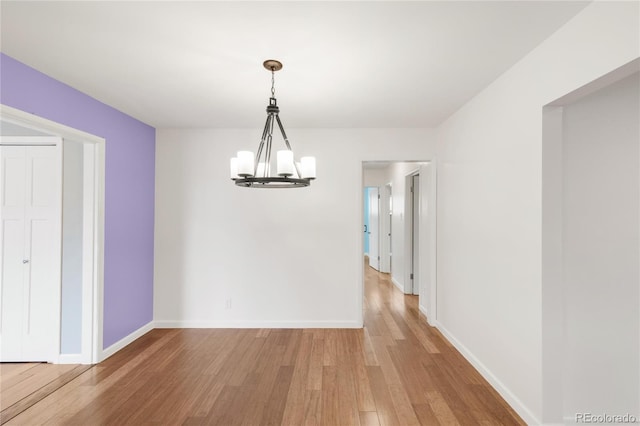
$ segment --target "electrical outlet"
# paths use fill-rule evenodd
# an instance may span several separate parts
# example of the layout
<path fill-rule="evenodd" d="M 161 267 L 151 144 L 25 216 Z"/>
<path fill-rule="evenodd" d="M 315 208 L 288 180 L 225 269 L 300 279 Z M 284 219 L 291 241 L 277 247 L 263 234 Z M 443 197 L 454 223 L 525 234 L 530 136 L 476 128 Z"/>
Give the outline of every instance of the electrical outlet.
<path fill-rule="evenodd" d="M 232 309 L 232 300 L 233 299 L 229 298 L 227 299 L 226 300 L 225 305 L 225 309 Z"/>

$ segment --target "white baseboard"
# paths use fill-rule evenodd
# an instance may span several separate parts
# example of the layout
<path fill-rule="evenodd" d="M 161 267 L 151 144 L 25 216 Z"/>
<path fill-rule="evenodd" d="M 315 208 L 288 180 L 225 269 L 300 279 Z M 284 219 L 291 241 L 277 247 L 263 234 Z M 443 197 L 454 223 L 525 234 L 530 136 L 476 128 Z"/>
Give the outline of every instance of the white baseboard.
<path fill-rule="evenodd" d="M 126 346 L 150 331 L 155 328 L 154 320 L 136 330 L 112 345 L 107 348 L 103 350 L 99 357 L 99 363 L 105 360 Z"/>
<path fill-rule="evenodd" d="M 405 293 L 404 288 L 394 277 L 391 277 L 391 282 L 403 293 Z"/>
<path fill-rule="evenodd" d="M 239 321 L 225 320 L 203 321 L 181 320 L 156 320 L 154 323 L 156 328 L 363 328 L 362 322 L 350 321 Z"/>
<path fill-rule="evenodd" d="M 437 328 L 453 345 L 478 371 L 506 401 L 528 425 L 540 425 L 540 422 L 531 412 L 481 361 L 475 357 L 471 351 L 467 348 L 456 338 L 439 322 L 434 322 Z"/>
<path fill-rule="evenodd" d="M 60 354 L 58 358 L 58 364 L 90 364 L 90 362 L 86 362 L 86 361 L 81 353 L 77 353 L 79 354 Z"/>
<path fill-rule="evenodd" d="M 419 304 L 419 309 L 420 313 L 421 313 L 427 318 L 428 318 L 427 311 L 426 307 L 423 306 Z"/>

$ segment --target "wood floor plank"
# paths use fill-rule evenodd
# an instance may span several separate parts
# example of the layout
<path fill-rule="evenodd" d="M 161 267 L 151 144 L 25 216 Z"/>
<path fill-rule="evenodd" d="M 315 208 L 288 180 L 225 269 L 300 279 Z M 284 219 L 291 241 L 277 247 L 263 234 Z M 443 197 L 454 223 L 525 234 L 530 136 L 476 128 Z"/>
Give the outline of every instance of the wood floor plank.
<path fill-rule="evenodd" d="M 337 356 L 336 352 L 337 350 L 337 329 L 327 329 L 324 336 L 323 366 L 335 366 L 337 362 L 336 360 Z"/>
<path fill-rule="evenodd" d="M 431 407 L 427 402 L 423 404 L 414 404 L 413 408 L 419 420 L 421 425 L 431 425 L 436 426 L 441 424 L 433 411 Z"/>
<path fill-rule="evenodd" d="M 242 385 L 250 387 L 254 390 L 246 396 L 243 424 L 259 424 L 263 416 L 272 391 L 278 378 L 285 354 L 286 350 L 286 346 L 278 343 L 275 339 L 266 339 L 260 352 L 256 357 L 254 365 Z"/>
<path fill-rule="evenodd" d="M 389 276 L 368 268 L 365 273 L 364 329 L 162 329 L 152 330 L 105 361 L 82 372 L 73 370 L 77 376 L 47 395 L 47 386 L 39 386 L 41 398 L 29 407 L 2 394 L 2 401 L 12 401 L 10 420 L 2 410 L 0 421 L 9 425 L 140 425 L 144 424 L 207 425 L 400 425 L 525 425 L 518 416 L 489 384 L 439 332 L 427 324 L 418 309 L 417 297 L 403 294 L 391 282 Z M 58 377 L 52 366 L 36 365 L 0 365 L 2 392 L 26 389 L 28 385 Z"/>
<path fill-rule="evenodd" d="M 382 310 L 382 317 L 393 339 L 400 340 L 405 339 L 405 336 L 396 322 L 389 311 L 385 310 Z"/>
<path fill-rule="evenodd" d="M 362 342 L 364 353 L 365 365 L 370 366 L 378 366 L 379 364 L 375 354 L 375 350 L 373 348 L 371 338 L 368 328 L 369 327 L 365 327 L 363 331 L 363 338 Z"/>
<path fill-rule="evenodd" d="M 375 401 L 367 373 L 366 366 L 362 363 L 358 363 L 354 371 L 355 375 L 356 395 L 357 397 L 358 407 L 360 411 L 375 411 Z"/>
<path fill-rule="evenodd" d="M 417 354 L 410 346 L 405 344 L 398 347 L 392 347 L 388 348 L 389 353 L 403 386 L 407 393 L 412 404 L 423 404 L 427 402 L 425 395 L 425 376 L 423 373 L 424 369 Z"/>
<path fill-rule="evenodd" d="M 305 394 L 305 409 L 304 426 L 318 426 L 322 425 L 322 390 L 307 390 Z"/>
<path fill-rule="evenodd" d="M 314 335 L 309 363 L 309 370 L 307 380 L 307 390 L 321 390 L 322 386 L 322 373 L 324 357 L 324 339 L 316 339 Z"/>
<path fill-rule="evenodd" d="M 303 423 L 305 412 L 305 393 L 307 386 L 311 356 L 313 345 L 313 334 L 303 334 L 301 340 L 294 368 L 290 387 L 288 391 L 286 403 L 282 423 L 285 425 L 299 425 Z"/>
<path fill-rule="evenodd" d="M 406 389 L 403 385 L 395 385 L 391 384 L 389 388 L 394 407 L 400 421 L 400 424 L 409 426 L 416 425 L 421 425 L 414 410 Z"/>
<path fill-rule="evenodd" d="M 323 424 L 328 426 L 340 424 L 339 409 L 339 396 L 337 386 L 337 366 L 325 366 L 323 369 L 322 403 L 322 420 Z"/>
<path fill-rule="evenodd" d="M 448 426 L 451 425 L 459 425 L 459 423 L 449 406 L 440 393 L 436 391 L 432 391 L 427 393 L 427 397 L 429 404 L 440 424 Z"/>
<path fill-rule="evenodd" d="M 288 393 L 293 373 L 293 366 L 280 366 L 274 385 L 266 406 L 267 408 L 261 424 L 268 425 L 278 425 L 282 424 L 282 420 L 285 408 Z"/>
<path fill-rule="evenodd" d="M 389 342 L 389 338 L 382 336 L 378 336 L 376 337 L 372 337 L 372 343 L 374 350 L 387 384 L 389 385 L 393 384 L 398 385 L 402 383 L 388 350 L 388 346 L 392 346 Z"/>
<path fill-rule="evenodd" d="M 361 411 L 359 414 L 360 422 L 361 426 L 380 426 L 380 424 L 377 413 L 374 411 Z"/>
<path fill-rule="evenodd" d="M 380 366 L 367 366 L 367 372 L 376 404 L 376 410 L 378 415 L 379 421 L 382 426 L 391 425 L 400 425 L 399 419 L 395 410 L 393 401 L 391 397 L 389 387 L 385 380 L 384 375 Z"/>
<path fill-rule="evenodd" d="M 357 395 L 357 390 L 354 366 L 350 360 L 351 358 L 347 352 L 340 351 L 337 369 L 337 378 L 338 400 L 339 404 L 338 409 L 338 417 L 343 424 L 359 426 L 359 407 Z M 346 349 L 344 332 L 342 333 L 340 347 Z"/>

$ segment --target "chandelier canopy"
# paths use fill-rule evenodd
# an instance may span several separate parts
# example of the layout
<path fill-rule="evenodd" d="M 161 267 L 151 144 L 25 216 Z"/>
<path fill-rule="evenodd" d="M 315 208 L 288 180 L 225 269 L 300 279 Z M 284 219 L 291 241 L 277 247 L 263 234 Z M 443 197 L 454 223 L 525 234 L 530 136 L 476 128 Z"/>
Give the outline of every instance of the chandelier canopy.
<path fill-rule="evenodd" d="M 266 109 L 267 117 L 259 146 L 255 157 L 252 151 L 238 151 L 237 156 L 230 159 L 231 178 L 237 186 L 259 188 L 292 188 L 309 186 L 312 180 L 316 178 L 316 166 L 315 157 L 301 157 L 299 162 L 295 161 L 292 149 L 279 116 L 279 109 L 275 95 L 274 74 L 282 68 L 282 63 L 276 60 L 267 60 L 262 64 L 272 74 L 271 96 L 269 100 L 269 104 Z M 276 124 L 280 131 L 286 149 L 277 151 L 275 164 L 273 168 L 272 159 L 273 131 Z"/>

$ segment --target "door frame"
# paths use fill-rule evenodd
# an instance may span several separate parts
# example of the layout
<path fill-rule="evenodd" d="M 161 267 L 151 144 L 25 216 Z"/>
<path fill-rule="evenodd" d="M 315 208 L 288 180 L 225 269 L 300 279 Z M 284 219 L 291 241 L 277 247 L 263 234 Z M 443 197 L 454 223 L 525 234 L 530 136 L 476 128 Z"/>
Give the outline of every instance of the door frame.
<path fill-rule="evenodd" d="M 392 270 L 391 264 L 392 260 L 392 248 L 391 244 L 392 232 L 392 186 L 393 188 L 392 182 L 388 182 L 379 188 L 381 188 L 381 203 L 380 208 L 381 212 L 380 231 L 382 238 L 380 245 L 381 259 L 381 272 L 391 274 Z"/>
<path fill-rule="evenodd" d="M 354 227 L 353 234 L 359 242 L 354 253 L 354 261 L 362 266 L 358 268 L 359 278 L 359 287 L 357 291 L 356 299 L 359 310 L 360 326 L 364 326 L 364 290 L 365 266 L 361 256 L 364 251 L 364 240 L 359 237 L 364 225 L 363 200 L 365 183 L 364 176 L 364 164 L 372 162 L 399 163 L 424 163 L 415 169 L 414 173 L 422 168 L 425 179 L 421 184 L 422 191 L 426 191 L 427 197 L 421 197 L 421 211 L 427 211 L 427 215 L 421 218 L 421 261 L 428 273 L 423 275 L 423 279 L 427 279 L 426 292 L 423 298 L 427 297 L 427 305 L 419 301 L 419 310 L 426 318 L 429 325 L 437 326 L 437 213 L 437 174 L 438 164 L 435 158 L 419 160 L 387 159 L 378 159 L 374 158 L 362 160 L 358 163 L 360 177 L 357 194 L 354 194 L 359 205 L 358 214 L 360 218 L 358 227 Z"/>
<path fill-rule="evenodd" d="M 99 362 L 102 354 L 103 325 L 104 273 L 104 222 L 105 190 L 105 139 L 77 129 L 4 105 L 0 104 L 0 118 L 4 121 L 62 138 L 62 144 L 67 140 L 83 143 L 83 213 L 87 213 L 84 217 L 91 217 L 91 221 L 83 220 L 82 333 L 81 354 L 60 355 L 60 339 L 58 335 L 58 348 L 55 363 L 72 363 L 93 364 Z M 57 333 L 61 333 L 59 324 Z"/>
<path fill-rule="evenodd" d="M 381 204 L 380 187 L 374 186 L 368 186 L 367 196 L 369 200 L 369 225 L 368 229 L 369 241 L 369 266 L 381 273 L 381 246 L 382 246 L 380 238 L 381 232 Z M 371 200 L 372 196 L 371 193 L 373 189 L 377 192 L 376 204 L 377 220 L 377 226 L 373 228 L 371 220 L 371 213 L 373 204 Z M 371 265 L 372 261 L 371 251 L 373 246 L 371 237 L 372 229 L 375 233 L 376 241 L 376 249 L 377 259 L 373 260 L 376 265 L 377 263 L 377 268 Z"/>
<path fill-rule="evenodd" d="M 419 166 L 405 175 L 405 211 L 404 232 L 405 236 L 404 241 L 404 273 L 404 294 L 419 295 L 420 286 L 419 283 L 420 275 L 418 275 L 418 283 L 410 277 L 413 272 L 414 260 L 414 241 L 415 237 L 414 232 L 414 195 L 412 190 L 414 176 L 420 177 L 421 166 Z M 418 205 L 419 214 L 418 221 L 420 221 L 421 208 Z M 418 255 L 418 264 L 420 261 L 420 249 Z M 420 239 L 418 236 L 418 245 L 420 248 Z M 418 286 L 418 291 L 413 287 Z M 420 201 L 421 199 L 420 194 L 418 194 Z M 418 230 L 421 228 L 419 223 Z"/>

